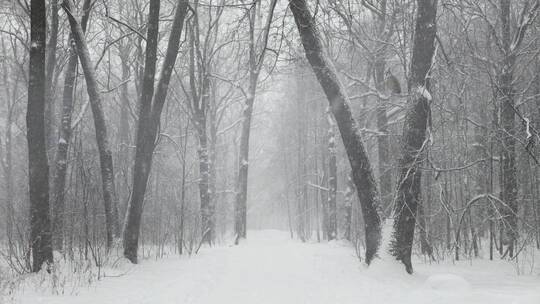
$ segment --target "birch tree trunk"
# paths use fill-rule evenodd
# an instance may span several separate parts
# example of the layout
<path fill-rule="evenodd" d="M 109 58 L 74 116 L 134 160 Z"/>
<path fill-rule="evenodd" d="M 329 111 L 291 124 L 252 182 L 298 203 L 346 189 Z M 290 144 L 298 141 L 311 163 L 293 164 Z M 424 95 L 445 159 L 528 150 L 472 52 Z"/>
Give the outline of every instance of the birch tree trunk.
<path fill-rule="evenodd" d="M 403 130 L 403 139 L 401 150 L 402 156 L 399 162 L 400 173 L 398 182 L 394 215 L 394 232 L 392 237 L 391 252 L 393 256 L 404 264 L 408 273 L 412 273 L 411 253 L 417 214 L 417 207 L 421 199 L 421 172 L 418 168 L 422 162 L 422 152 L 426 144 L 426 133 L 430 110 L 431 96 L 429 92 L 430 86 L 429 75 L 435 50 L 437 0 L 417 0 L 417 8 L 416 21 L 409 81 L 409 97 Z"/>
<path fill-rule="evenodd" d="M 45 91 L 46 77 L 45 56 L 46 34 L 46 15 L 45 0 L 32 0 L 30 4 L 30 21 L 31 25 L 30 36 L 30 43 L 28 97 L 26 118 L 29 172 L 30 224 L 30 246 L 32 253 L 32 272 L 38 272 L 44 263 L 53 263 L 51 232 L 49 212 L 49 172 L 46 148 L 44 115 L 45 111 Z"/>
<path fill-rule="evenodd" d="M 369 264 L 375 256 L 380 246 L 381 232 L 380 201 L 376 183 L 373 176 L 373 171 L 364 145 L 357 128 L 357 124 L 353 117 L 346 92 L 339 80 L 334 66 L 324 53 L 320 36 L 305 0 L 291 0 L 289 1 L 307 58 L 329 102 L 331 111 L 336 121 L 351 165 L 353 180 L 357 190 L 364 218 L 366 238 L 366 263 Z"/>

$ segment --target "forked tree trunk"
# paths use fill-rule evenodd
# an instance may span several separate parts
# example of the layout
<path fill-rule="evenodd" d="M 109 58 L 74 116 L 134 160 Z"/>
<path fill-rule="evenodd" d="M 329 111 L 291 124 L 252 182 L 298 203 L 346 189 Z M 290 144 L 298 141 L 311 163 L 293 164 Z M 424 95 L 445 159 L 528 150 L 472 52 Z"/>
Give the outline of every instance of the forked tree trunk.
<path fill-rule="evenodd" d="M 331 111 L 336 121 L 351 165 L 353 180 L 357 190 L 364 218 L 366 238 L 366 263 L 369 264 L 375 256 L 380 246 L 381 232 L 380 201 L 376 183 L 373 176 L 373 171 L 361 137 L 358 131 L 357 124 L 353 117 L 346 92 L 339 80 L 334 66 L 324 53 L 318 30 L 305 0 L 290 0 L 290 6 L 305 50 L 306 56 L 329 102 Z"/>
<path fill-rule="evenodd" d="M 72 37 L 70 34 L 69 39 L 70 46 L 69 57 L 64 78 L 64 84 L 62 104 L 62 114 L 56 153 L 54 162 L 56 167 L 55 169 L 53 183 L 53 195 L 52 218 L 53 245 L 55 250 L 62 250 L 64 239 L 64 225 L 65 215 L 64 211 L 65 207 L 65 189 L 68 159 L 68 153 L 72 132 L 72 128 L 71 124 L 72 120 L 74 88 L 78 63 L 78 58 L 76 48 L 72 43 Z M 85 32 L 90 12 L 91 0 L 85 0 L 83 6 L 83 15 L 81 23 L 81 27 Z"/>
<path fill-rule="evenodd" d="M 145 66 L 144 77 L 139 109 L 139 119 L 137 129 L 135 164 L 133 170 L 133 191 L 126 215 L 126 220 L 123 238 L 124 256 L 133 263 L 137 263 L 138 244 L 143 207 L 144 197 L 146 190 L 148 178 L 151 170 L 153 152 L 155 148 L 161 114 L 167 95 L 172 72 L 175 65 L 188 4 L 186 0 L 178 0 L 175 14 L 164 60 L 159 79 L 154 93 L 154 80 L 158 38 L 160 1 L 151 1 L 149 14 Z"/>
<path fill-rule="evenodd" d="M 32 272 L 38 272 L 44 263 L 53 263 L 51 232 L 49 212 L 49 188 L 48 163 L 46 151 L 45 128 L 44 114 L 45 110 L 45 83 L 46 79 L 45 64 L 46 24 L 46 15 L 45 0 L 32 0 L 30 10 L 31 14 L 30 19 L 31 24 L 30 39 L 28 98 L 27 111 L 26 115 L 29 169 L 30 227 L 30 245 L 32 252 Z"/>
<path fill-rule="evenodd" d="M 66 12 L 71 27 L 71 31 L 76 45 L 79 58 L 85 76 L 90 104 L 94 120 L 94 125 L 100 161 L 103 197 L 105 213 L 107 248 L 111 248 L 113 243 L 113 237 L 119 237 L 119 221 L 114 216 L 116 212 L 112 209 L 117 208 L 114 179 L 113 163 L 112 156 L 103 108 L 103 104 L 93 64 L 92 64 L 82 28 L 71 12 L 71 5 L 69 0 L 65 0 L 62 4 L 62 6 Z"/>
<path fill-rule="evenodd" d="M 154 82 L 156 65 L 159 22 L 160 1 L 150 1 L 147 24 L 146 47 L 144 69 L 143 75 L 141 78 L 141 89 L 139 103 L 139 115 L 137 124 L 136 149 L 133 171 L 133 178 L 131 198 L 127 207 L 123 238 L 124 256 L 133 263 L 137 263 L 138 244 L 142 214 L 143 210 L 144 197 L 150 172 L 151 159 L 154 143 L 150 130 L 150 114 L 154 89 Z"/>
<path fill-rule="evenodd" d="M 398 179 L 397 194 L 394 212 L 394 229 L 391 246 L 391 252 L 393 256 L 404 264 L 408 273 L 412 273 L 411 253 L 417 214 L 417 207 L 421 199 L 421 172 L 419 168 L 422 162 L 423 150 L 426 144 L 426 133 L 430 110 L 431 96 L 429 92 L 430 87 L 429 74 L 435 49 L 437 0 L 417 0 L 417 7 L 416 22 L 409 81 L 409 97 L 403 130 L 403 136 L 401 152 L 402 156 L 399 162 L 400 174 Z"/>

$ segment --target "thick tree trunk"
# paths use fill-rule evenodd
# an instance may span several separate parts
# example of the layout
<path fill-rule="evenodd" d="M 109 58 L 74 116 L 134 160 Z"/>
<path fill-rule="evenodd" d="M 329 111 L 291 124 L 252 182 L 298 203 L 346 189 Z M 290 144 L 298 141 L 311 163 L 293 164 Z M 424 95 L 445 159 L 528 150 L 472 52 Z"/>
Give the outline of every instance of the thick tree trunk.
<path fill-rule="evenodd" d="M 376 184 L 373 176 L 373 172 L 363 143 L 357 128 L 357 124 L 353 117 L 345 90 L 339 80 L 334 67 L 325 54 L 315 22 L 308 8 L 305 0 L 290 0 L 290 6 L 305 50 L 306 56 L 329 101 L 330 107 L 338 126 L 350 163 L 354 182 L 356 186 L 364 218 L 366 238 L 366 263 L 370 264 L 380 247 L 381 231 L 380 202 Z"/>
<path fill-rule="evenodd" d="M 137 258 L 138 244 L 143 208 L 144 197 L 150 172 L 152 155 L 155 140 L 152 139 L 152 134 L 150 131 L 150 113 L 152 105 L 152 98 L 154 91 L 154 82 L 156 66 L 159 20 L 160 1 L 151 1 L 149 7 L 148 19 L 147 24 L 146 46 L 144 70 L 140 85 L 141 89 L 139 103 L 139 113 L 137 125 L 136 146 L 135 160 L 133 170 L 133 180 L 131 198 L 127 208 L 123 238 L 124 256 L 133 263 L 137 263 Z"/>
<path fill-rule="evenodd" d="M 133 263 L 137 263 L 138 244 L 143 208 L 144 197 L 151 168 L 154 149 L 162 110 L 166 99 L 172 71 L 175 65 L 185 18 L 187 11 L 188 1 L 178 0 L 174 19 L 160 76 L 154 93 L 154 81 L 157 49 L 159 25 L 159 17 L 160 1 L 151 1 L 148 20 L 148 27 L 145 66 L 139 109 L 139 119 L 137 129 L 135 163 L 133 169 L 133 190 L 126 214 L 126 219 L 123 238 L 124 256 Z"/>
<path fill-rule="evenodd" d="M 31 20 L 29 68 L 28 103 L 26 116 L 28 149 L 29 175 L 30 221 L 30 244 L 32 252 L 32 272 L 38 272 L 44 263 L 53 263 L 51 232 L 49 212 L 49 172 L 46 150 L 44 113 L 45 109 L 45 86 L 46 82 L 45 59 L 46 31 L 46 15 L 45 0 L 32 0 L 30 9 L 31 13 L 30 20 Z"/>
<path fill-rule="evenodd" d="M 93 64 L 92 64 L 82 28 L 75 18 L 71 13 L 71 6 L 68 1 L 64 1 L 62 5 L 67 14 L 77 49 L 78 56 L 85 76 L 91 109 L 93 114 L 97 145 L 99 154 L 101 171 L 102 187 L 105 213 L 107 248 L 111 248 L 113 243 L 113 237 L 119 237 L 119 219 L 114 217 L 115 212 L 112 210 L 117 207 L 114 179 L 113 163 L 112 156 L 106 124 L 102 100 Z"/>
<path fill-rule="evenodd" d="M 62 250 L 64 241 L 65 199 L 65 189 L 67 170 L 69 144 L 71 139 L 72 131 L 71 123 L 72 119 L 74 87 L 75 83 L 78 63 L 78 59 L 76 47 L 72 43 L 72 37 L 70 34 L 69 41 L 71 46 L 69 52 L 69 57 L 65 72 L 62 105 L 62 114 L 58 140 L 54 163 L 56 167 L 55 169 L 53 183 L 53 195 L 52 218 L 53 245 L 55 250 Z M 85 0 L 83 7 L 84 14 L 81 23 L 81 28 L 85 31 L 89 16 L 91 0 Z"/>
<path fill-rule="evenodd" d="M 418 0 L 416 22 L 409 83 L 409 100 L 403 129 L 402 156 L 399 162 L 400 174 L 398 181 L 396 202 L 394 212 L 394 230 L 391 248 L 391 253 L 404 264 L 408 273 L 412 273 L 411 253 L 417 214 L 417 207 L 421 199 L 421 172 L 418 168 L 422 162 L 422 152 L 425 147 L 427 125 L 430 113 L 431 96 L 429 92 L 430 87 L 429 74 L 435 49 L 437 0 Z"/>
<path fill-rule="evenodd" d="M 503 47 L 503 61 L 498 78 L 498 94 L 500 106 L 500 124 L 502 128 L 501 137 L 502 141 L 501 156 L 501 165 L 502 169 L 501 174 L 501 182 L 502 200 L 508 205 L 504 208 L 506 220 L 504 224 L 508 239 L 508 253 L 509 257 L 513 257 L 514 253 L 514 247 L 517 241 L 518 235 L 517 214 L 518 210 L 517 199 L 518 191 L 516 167 L 516 154 L 515 150 L 516 142 L 515 115 L 514 105 L 515 107 L 513 80 L 513 70 L 515 65 L 516 57 L 511 49 L 510 0 L 500 0 L 500 16 L 502 35 L 501 35 Z"/>

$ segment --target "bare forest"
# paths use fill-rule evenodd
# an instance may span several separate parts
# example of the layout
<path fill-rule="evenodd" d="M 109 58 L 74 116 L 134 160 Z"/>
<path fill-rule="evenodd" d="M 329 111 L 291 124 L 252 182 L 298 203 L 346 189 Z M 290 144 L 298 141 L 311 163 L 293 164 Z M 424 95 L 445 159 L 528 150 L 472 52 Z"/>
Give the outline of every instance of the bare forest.
<path fill-rule="evenodd" d="M 0 0 L 0 303 L 316 303 L 540 303 L 540 7 L 540 0 L 188 0 Z"/>

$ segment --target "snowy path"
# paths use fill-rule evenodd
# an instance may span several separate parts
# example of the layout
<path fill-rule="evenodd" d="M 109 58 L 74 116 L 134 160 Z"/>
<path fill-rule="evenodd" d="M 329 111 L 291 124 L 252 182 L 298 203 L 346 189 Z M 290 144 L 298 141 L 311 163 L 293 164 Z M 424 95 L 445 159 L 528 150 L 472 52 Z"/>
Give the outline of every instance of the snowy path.
<path fill-rule="evenodd" d="M 306 244 L 290 240 L 286 233 L 274 231 L 250 232 L 248 243 L 233 247 L 203 248 L 199 255 L 189 258 L 169 258 L 157 261 L 145 261 L 123 276 L 106 278 L 89 288 L 80 290 L 78 296 L 38 296 L 27 293 L 18 300 L 22 303 L 42 303 L 75 304 L 79 303 L 120 304 L 216 303 L 253 304 L 273 303 L 277 304 L 360 303 L 397 303 L 401 304 L 412 303 L 491 303 L 540 303 L 540 277 L 528 276 L 517 277 L 511 266 L 502 263 L 494 264 L 479 262 L 455 266 L 417 265 L 415 276 L 406 275 L 402 269 L 391 263 L 380 263 L 369 269 L 364 268 L 358 261 L 352 248 L 340 243 Z M 453 273 L 465 278 L 471 285 L 461 284 L 447 275 L 442 276 L 442 283 L 435 278 L 436 283 L 426 283 L 428 276 Z"/>

